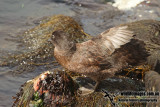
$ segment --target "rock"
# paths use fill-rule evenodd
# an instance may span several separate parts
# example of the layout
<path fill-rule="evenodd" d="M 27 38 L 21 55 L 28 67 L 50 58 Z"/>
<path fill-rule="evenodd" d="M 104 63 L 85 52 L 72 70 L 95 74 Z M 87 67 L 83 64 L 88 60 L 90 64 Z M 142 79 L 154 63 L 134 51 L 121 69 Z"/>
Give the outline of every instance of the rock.
<path fill-rule="evenodd" d="M 57 70 L 46 71 L 34 79 L 27 82 L 22 86 L 20 91 L 17 95 L 16 99 L 13 105 L 13 107 L 22 106 L 26 107 L 31 106 L 35 106 L 54 107 L 59 106 L 74 105 L 76 101 L 76 97 L 78 88 L 78 86 L 66 72 L 57 69 Z M 34 90 L 34 83 L 37 81 L 35 80 L 39 80 L 39 85 L 37 90 Z M 45 74 L 45 76 L 43 79 L 40 77 L 44 76 Z"/>
<path fill-rule="evenodd" d="M 147 92 L 158 92 L 160 95 L 160 76 L 157 72 L 153 71 L 148 71 L 150 72 L 146 73 L 145 80 L 145 88 Z M 160 96 L 158 96 L 156 97 L 157 101 L 158 102 L 151 103 L 151 102 L 147 104 L 147 106 L 145 107 L 153 107 L 157 106 L 158 107 L 160 104 Z"/>
<path fill-rule="evenodd" d="M 86 95 L 87 96 L 77 96 L 78 94 L 77 89 L 73 87 L 74 91 L 69 89 L 69 93 L 71 91 L 76 92 L 76 94 L 69 94 L 69 96 L 73 96 L 74 101 L 76 102 L 69 102 L 71 101 L 69 97 L 68 97 L 64 93 L 64 99 L 65 97 L 64 103 L 61 99 L 62 102 L 57 102 L 57 104 L 60 104 L 68 106 L 67 104 L 76 104 L 76 106 L 81 106 L 92 105 L 94 106 L 99 105 L 103 106 L 105 105 L 110 106 L 112 102 L 111 102 L 107 99 L 103 98 L 105 94 L 101 91 L 102 89 L 107 90 L 112 97 L 116 99 L 120 97 L 120 95 L 114 96 L 117 91 L 140 91 L 144 90 L 144 83 L 140 81 L 129 78 L 126 78 L 114 77 L 103 81 L 100 86 L 99 88 L 99 92 L 94 93 Z M 135 38 L 140 40 L 144 42 L 146 45 L 147 52 L 149 52 L 151 57 L 148 58 L 148 63 L 152 66 L 152 70 L 153 69 L 157 68 L 157 64 L 159 64 L 159 59 L 157 58 L 159 55 L 159 51 L 158 53 L 159 47 L 159 42 L 157 42 L 158 37 L 160 36 L 159 33 L 159 28 L 160 24 L 159 21 L 149 20 L 141 20 L 143 21 L 132 22 L 134 23 L 129 23 L 121 25 L 119 26 L 127 25 L 129 29 L 135 32 Z M 26 99 L 28 100 L 24 100 L 23 101 L 24 97 L 18 97 L 16 101 L 19 102 L 23 102 L 21 103 L 16 103 L 15 101 L 15 105 L 17 104 L 22 105 L 22 103 L 26 104 L 30 104 L 32 106 L 37 104 L 42 105 L 46 104 L 50 106 L 50 105 L 54 104 L 50 102 L 55 101 L 59 100 L 59 98 L 62 98 L 62 94 L 59 95 L 59 97 L 54 98 L 48 97 L 42 97 L 43 93 L 47 94 L 45 96 L 58 94 L 59 93 L 51 92 L 49 94 L 47 90 L 53 90 L 51 89 L 55 87 L 50 84 L 46 83 L 46 79 L 49 78 L 49 80 L 54 81 L 56 77 L 56 73 L 52 73 L 52 78 L 46 77 L 45 81 L 41 80 L 40 85 L 41 88 L 38 87 L 34 93 L 33 89 L 34 85 L 33 84 L 36 79 L 32 80 L 33 81 L 29 85 L 25 84 L 26 88 L 23 88 L 24 90 L 20 92 L 20 96 L 26 96 L 27 98 Z M 75 83 L 70 79 L 72 86 L 77 83 L 82 87 L 86 87 L 84 86 L 86 85 L 88 89 L 89 85 L 91 89 L 94 84 L 95 83 L 91 80 L 87 80 L 82 78 L 80 80 Z M 144 73 L 146 74 L 145 77 L 151 77 L 146 75 L 151 75 L 149 71 L 147 65 L 145 69 L 145 67 L 141 69 L 135 69 L 141 71 L 139 72 L 145 71 Z M 153 82 L 159 81 L 156 79 L 155 81 L 152 77 L 147 79 Z M 78 80 L 78 78 L 74 77 L 74 74 L 73 76 L 74 80 Z M 157 60 L 154 60 L 155 56 L 156 56 Z M 120 103 L 118 104 L 122 105 L 125 103 Z M 137 102 L 133 105 L 137 106 Z M 151 88 L 150 84 L 147 86 Z M 131 102 L 126 104 L 131 104 L 132 106 Z M 73 35 L 74 37 L 74 33 L 72 31 Z M 83 41 L 85 37 L 81 40 Z M 46 84 L 48 85 L 46 87 L 45 84 Z M 134 71 L 134 69 L 130 71 Z M 145 82 L 146 84 L 146 80 L 145 78 Z M 62 92 L 63 94 L 63 90 L 61 90 Z M 39 93 L 41 94 L 37 94 L 37 92 Z M 47 27 L 47 24 L 43 24 L 46 25 Z M 81 33 L 85 34 L 84 32 Z M 66 77 L 70 78 L 69 76 Z M 60 87 L 61 85 L 57 86 Z M 48 102 L 46 101 L 51 100 Z M 83 83 L 81 82 L 84 81 Z M 27 87 L 29 86 L 30 88 Z M 50 94 L 53 93 L 55 94 Z M 47 100 L 44 99 L 46 98 Z M 142 105 L 144 104 L 139 104 Z"/>
<path fill-rule="evenodd" d="M 160 27 L 160 22 L 155 20 L 140 20 L 142 21 L 138 21 L 126 24 L 122 24 L 121 26 L 126 25 L 128 26 L 130 30 L 134 32 L 136 36 L 135 37 L 135 38 L 140 40 L 144 42 L 146 45 L 146 50 L 149 52 L 150 56 L 148 58 L 148 64 L 151 65 L 152 69 L 158 71 L 156 72 L 160 72 L 160 69 L 158 69 L 160 58 L 160 50 L 159 52 L 160 46 L 160 29 L 159 31 Z"/>
<path fill-rule="evenodd" d="M 40 21 L 41 23 L 37 26 L 33 28 L 28 30 L 17 36 L 17 41 L 21 42 L 20 43 L 19 49 L 23 48 L 23 51 L 19 52 L 13 52 L 15 53 L 6 54 L 2 59 L 1 57 L 0 66 L 7 66 L 14 67 L 14 70 L 12 71 L 18 71 L 18 73 L 25 72 L 25 71 L 29 72 L 30 71 L 34 71 L 36 66 L 49 65 L 51 62 L 52 64 L 54 59 L 53 56 L 53 51 L 54 47 L 52 45 L 48 40 L 50 37 L 53 31 L 58 30 L 56 29 L 62 30 L 69 33 L 71 36 L 70 40 L 71 39 L 72 39 L 77 42 L 81 42 L 86 40 L 91 37 L 85 33 L 80 25 L 72 18 L 68 16 L 58 15 L 54 15 L 56 16 L 47 17 Z"/>

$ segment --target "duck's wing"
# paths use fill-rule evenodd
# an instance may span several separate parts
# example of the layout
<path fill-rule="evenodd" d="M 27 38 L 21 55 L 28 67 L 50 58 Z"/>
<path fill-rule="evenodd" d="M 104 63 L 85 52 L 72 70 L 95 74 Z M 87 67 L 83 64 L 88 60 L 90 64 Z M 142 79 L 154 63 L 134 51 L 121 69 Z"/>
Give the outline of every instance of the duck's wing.
<path fill-rule="evenodd" d="M 127 29 L 127 26 L 120 26 L 122 27 L 118 27 L 110 28 L 110 29 L 105 31 L 101 33 L 96 37 L 92 39 L 93 41 L 97 43 L 100 47 L 101 48 L 106 51 L 108 55 L 111 55 L 115 50 L 116 49 L 121 47 L 119 46 L 121 46 L 129 42 L 130 42 L 130 41 L 133 37 L 133 32 Z"/>
<path fill-rule="evenodd" d="M 92 39 L 85 42 L 79 43 L 77 45 L 76 51 L 77 50 L 73 56 L 81 56 L 79 57 L 73 57 L 75 62 L 76 63 L 80 63 L 84 65 L 94 65 L 102 67 L 100 68 L 104 68 L 108 67 L 108 68 L 112 65 L 111 62 L 112 62 L 111 59 L 109 59 L 108 55 L 110 55 L 118 48 L 123 45 L 127 43 L 131 40 L 133 36 L 133 32 L 128 30 L 127 31 L 127 26 L 122 26 L 124 27 L 115 27 L 103 32 L 96 37 L 92 38 Z"/>

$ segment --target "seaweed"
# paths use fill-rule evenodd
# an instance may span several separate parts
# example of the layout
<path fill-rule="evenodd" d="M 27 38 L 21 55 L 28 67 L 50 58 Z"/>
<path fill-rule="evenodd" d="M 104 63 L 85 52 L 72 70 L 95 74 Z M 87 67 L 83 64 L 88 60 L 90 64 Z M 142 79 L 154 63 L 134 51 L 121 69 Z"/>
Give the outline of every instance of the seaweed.
<path fill-rule="evenodd" d="M 21 86 L 20 92 L 19 92 L 15 98 L 15 103 L 14 101 L 13 107 L 19 107 L 23 106 L 26 107 L 30 106 L 43 107 L 52 107 L 52 106 L 56 107 L 70 105 L 74 105 L 76 100 L 76 96 L 78 92 L 78 84 L 73 81 L 72 79 L 66 72 L 59 69 L 54 69 L 56 70 L 47 71 L 43 73 L 39 76 Z M 35 91 L 33 87 L 34 85 L 35 80 L 39 79 L 42 75 L 46 75 L 44 79 L 39 81 L 40 84 L 38 90 Z"/>
<path fill-rule="evenodd" d="M 34 90 L 34 82 L 41 77 L 45 72 L 32 80 L 27 82 L 21 87 L 20 91 L 15 98 L 15 103 L 12 105 L 17 107 L 38 106 L 43 106 L 47 107 L 54 106 L 52 107 L 61 106 L 68 106 L 66 107 L 74 106 L 79 107 L 86 106 L 113 106 L 108 98 L 104 98 L 104 93 L 100 92 L 96 92 L 84 96 L 78 95 L 78 88 L 77 83 L 73 81 L 71 77 L 79 76 L 80 75 L 70 73 L 69 71 L 65 70 L 65 72 L 61 70 L 55 71 L 54 69 L 53 71 L 49 71 L 44 79 L 40 79 L 40 84 L 37 91 Z M 17 66 L 16 70 L 23 71 L 34 71 L 34 67 L 44 65 L 50 65 L 57 64 L 53 57 L 53 51 L 54 47 L 52 45 L 48 40 L 50 37 L 52 32 L 60 29 L 70 34 L 71 38 L 72 39 L 77 42 L 82 42 L 92 37 L 85 33 L 81 27 L 71 18 L 67 16 L 57 15 L 52 17 L 49 17 L 41 22 L 41 24 L 34 28 L 27 31 L 23 34 L 18 36 L 21 46 L 19 46 L 25 50 L 20 54 L 16 54 L 8 56 L 1 62 L 1 66 Z M 159 27 L 160 23 L 158 21 L 148 20 L 144 21 L 140 21 L 126 24 L 130 30 L 134 31 L 136 35 L 135 38 L 141 40 L 145 42 L 147 50 L 154 58 L 156 54 L 158 60 L 159 53 L 155 54 L 151 54 L 159 51 L 156 50 L 160 49 L 159 42 L 157 42 L 159 35 Z M 141 66 L 133 67 L 132 66 L 123 70 L 126 76 L 133 78 L 143 79 L 145 74 L 149 74 L 149 70 L 153 67 L 142 64 Z M 137 103 L 119 102 L 118 105 L 121 106 L 128 106 L 126 107 L 134 106 L 138 106 L 142 107 L 146 105 L 145 103 Z M 117 101 L 118 98 L 123 98 L 123 96 L 116 96 L 114 100 Z M 151 60 L 151 64 L 155 62 L 155 60 Z M 71 76 L 65 73 L 68 71 Z M 125 85 L 127 88 L 126 84 Z"/>

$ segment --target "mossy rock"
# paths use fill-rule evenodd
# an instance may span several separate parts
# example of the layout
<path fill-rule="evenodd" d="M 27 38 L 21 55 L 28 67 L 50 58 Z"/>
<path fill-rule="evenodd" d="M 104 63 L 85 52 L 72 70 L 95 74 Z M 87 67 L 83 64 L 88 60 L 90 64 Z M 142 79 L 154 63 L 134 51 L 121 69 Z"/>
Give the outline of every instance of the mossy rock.
<path fill-rule="evenodd" d="M 27 82 L 21 87 L 20 91 L 15 98 L 15 103 L 14 101 L 13 107 L 114 107 L 114 104 L 117 104 L 119 106 L 140 106 L 145 104 L 134 103 L 134 104 L 122 102 L 118 102 L 119 97 L 120 98 L 123 98 L 123 96 L 113 94 L 115 93 L 113 92 L 108 92 L 108 94 L 109 96 L 103 92 L 96 92 L 89 94 L 85 95 L 81 95 L 81 90 L 80 92 L 78 84 L 74 81 L 72 79 L 65 71 L 54 69 L 56 70 L 47 71 L 43 73 L 35 78 Z M 40 87 L 36 92 L 34 89 L 34 82 L 45 74 L 48 73 L 45 78 L 44 80 L 40 80 Z M 111 101 L 113 97 L 113 105 Z M 109 98 L 110 96 L 110 100 Z"/>
<path fill-rule="evenodd" d="M 41 24 L 34 28 L 27 31 L 23 34 L 18 36 L 19 37 L 21 41 L 20 41 L 27 50 L 28 51 L 20 54 L 12 55 L 6 58 L 1 64 L 2 66 L 4 65 L 8 65 L 12 66 L 21 65 L 17 68 L 19 69 L 20 67 L 22 71 L 30 71 L 27 69 L 31 69 L 31 72 L 35 70 L 30 68 L 32 68 L 32 66 L 46 65 L 49 63 L 45 63 L 49 60 L 47 59 L 53 58 L 53 51 L 54 47 L 52 45 L 48 40 L 50 37 L 53 31 L 61 29 L 70 34 L 72 39 L 77 42 L 81 42 L 91 38 L 90 36 L 86 34 L 83 30 L 71 17 L 59 15 L 58 15 L 51 17 L 44 20 Z M 134 31 L 135 35 L 136 34 L 135 38 L 143 41 L 145 42 L 147 51 L 151 54 L 151 56 L 148 61 L 149 62 L 150 61 L 153 66 L 157 65 L 156 61 L 153 59 L 159 60 L 158 57 L 160 53 L 159 52 L 159 42 L 158 42 L 160 38 L 159 31 L 160 22 L 159 21 L 149 20 L 143 20 L 141 21 L 125 24 L 122 25 L 127 25 L 130 30 Z M 93 106 L 97 106 L 98 103 L 102 106 L 111 106 L 111 102 L 107 99 L 105 99 L 103 94 L 101 92 L 97 93 L 90 94 L 86 96 L 74 96 L 77 106 L 88 106 L 92 105 Z M 27 82 L 24 86 L 23 91 L 21 91 L 21 97 L 17 97 L 20 99 L 16 101 L 18 102 L 20 101 L 19 105 L 24 104 L 23 106 L 27 106 L 30 102 L 32 100 L 33 95 L 37 96 L 33 89 L 33 81 L 30 82 Z M 38 105 L 42 103 L 40 99 L 39 99 L 35 101 L 39 101 Z"/>
<path fill-rule="evenodd" d="M 53 69 L 55 70 L 46 71 L 40 75 L 31 80 L 27 81 L 24 85 L 21 86 L 20 91 L 14 99 L 15 99 L 15 101 L 13 105 L 13 107 L 49 107 L 66 106 L 66 105 L 70 106 L 75 104 L 76 102 L 76 96 L 78 92 L 78 84 L 74 82 L 70 76 L 65 72 L 59 69 Z M 37 80 L 39 80 L 39 84 L 40 83 L 37 90 L 34 89 L 34 82 Z M 43 80 L 41 79 L 40 78 L 45 75 L 45 77 Z"/>
<path fill-rule="evenodd" d="M 42 22 L 37 26 L 33 28 L 28 30 L 21 34 L 17 36 L 17 40 L 15 40 L 20 42 L 20 47 L 18 48 L 23 48 L 23 51 L 19 52 L 14 52 L 15 54 L 10 53 L 6 52 L 4 52 L 9 54 L 7 55 L 6 53 L 4 57 L 1 57 L 0 65 L 2 66 L 6 66 L 15 67 L 14 71 L 22 72 L 27 71 L 27 72 L 32 71 L 37 67 L 35 66 L 47 65 L 55 63 L 54 61 L 53 63 L 54 58 L 53 57 L 53 50 L 54 48 L 51 42 L 48 41 L 53 31 L 58 30 L 62 30 L 70 34 L 70 39 L 71 39 L 76 42 L 82 42 L 92 37 L 88 35 L 88 34 L 84 32 L 81 26 L 72 18 L 68 16 L 59 15 L 55 15 L 55 16 L 45 18 L 39 22 Z"/>

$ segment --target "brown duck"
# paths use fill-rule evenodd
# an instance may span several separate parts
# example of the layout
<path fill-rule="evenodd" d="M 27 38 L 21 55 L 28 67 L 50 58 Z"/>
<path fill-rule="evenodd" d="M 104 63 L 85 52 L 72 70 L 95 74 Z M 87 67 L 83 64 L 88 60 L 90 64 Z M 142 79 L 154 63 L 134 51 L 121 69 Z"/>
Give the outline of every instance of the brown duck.
<path fill-rule="evenodd" d="M 54 46 L 55 46 L 54 51 L 54 56 L 59 63 L 65 68 L 71 71 L 80 73 L 85 75 L 96 81 L 95 91 L 96 91 L 98 86 L 99 82 L 105 79 L 106 78 L 114 76 L 115 73 L 126 67 L 130 65 L 138 65 L 146 60 L 147 55 L 145 50 L 144 47 L 144 43 L 141 41 L 137 40 L 133 38 L 133 32 L 128 30 L 127 31 L 127 26 L 123 26 L 121 27 L 115 27 L 105 31 L 101 33 L 97 36 L 85 42 L 80 43 L 76 43 L 70 40 L 70 35 L 62 31 L 56 31 L 52 33 L 51 40 Z"/>

